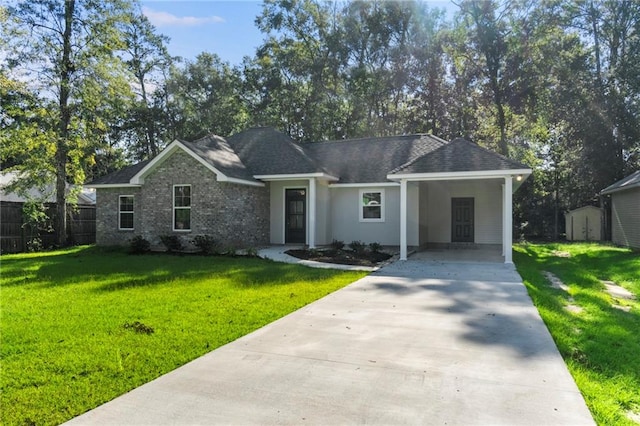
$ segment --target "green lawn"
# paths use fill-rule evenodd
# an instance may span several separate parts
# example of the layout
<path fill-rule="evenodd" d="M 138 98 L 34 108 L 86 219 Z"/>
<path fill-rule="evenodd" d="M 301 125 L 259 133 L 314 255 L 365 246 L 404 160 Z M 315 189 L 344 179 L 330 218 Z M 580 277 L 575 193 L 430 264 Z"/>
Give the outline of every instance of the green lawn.
<path fill-rule="evenodd" d="M 1 318 L 0 423 L 4 425 L 19 424 L 57 424 L 76 416 L 222 345 L 238 338 L 362 277 L 365 273 L 315 269 L 252 258 L 152 255 L 137 256 L 91 247 L 81 247 L 68 250 L 34 254 L 1 256 Z"/>
<path fill-rule="evenodd" d="M 629 416 L 640 415 L 640 302 L 634 301 L 615 300 L 608 294 L 600 280 L 612 281 L 632 292 L 640 300 L 640 255 L 629 250 L 596 244 L 523 244 L 515 247 L 514 262 L 527 287 L 528 291 L 552 335 L 597 423 L 603 425 L 634 425 Z M 550 286 L 542 271 L 552 272 L 569 287 L 568 293 Z M 580 313 L 573 313 L 566 309 L 567 304 L 582 308 Z M 632 308 L 629 312 L 614 308 L 614 304 Z"/>

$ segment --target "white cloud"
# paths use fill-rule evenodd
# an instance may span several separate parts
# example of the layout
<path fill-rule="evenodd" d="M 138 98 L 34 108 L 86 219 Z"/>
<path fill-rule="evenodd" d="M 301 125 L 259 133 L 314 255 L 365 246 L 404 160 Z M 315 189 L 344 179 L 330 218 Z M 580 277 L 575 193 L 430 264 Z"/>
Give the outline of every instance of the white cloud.
<path fill-rule="evenodd" d="M 226 21 L 222 18 L 217 16 L 200 17 L 188 16 L 179 17 L 167 12 L 153 10 L 143 5 L 142 10 L 143 14 L 149 19 L 152 24 L 158 27 L 167 26 L 195 26 L 213 23 L 222 23 Z"/>

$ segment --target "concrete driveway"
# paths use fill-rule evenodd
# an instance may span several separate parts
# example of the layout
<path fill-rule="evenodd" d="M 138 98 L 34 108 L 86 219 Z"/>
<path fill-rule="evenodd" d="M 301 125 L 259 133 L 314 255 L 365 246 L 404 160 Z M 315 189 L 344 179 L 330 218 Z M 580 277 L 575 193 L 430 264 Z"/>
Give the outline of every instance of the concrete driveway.
<path fill-rule="evenodd" d="M 390 424 L 452 425 L 486 424 L 571 425 L 594 424 L 587 407 L 513 266 L 494 263 L 445 263 L 411 260 L 392 264 L 365 278 L 255 332 L 225 346 L 69 422 L 74 425 L 135 424 Z"/>

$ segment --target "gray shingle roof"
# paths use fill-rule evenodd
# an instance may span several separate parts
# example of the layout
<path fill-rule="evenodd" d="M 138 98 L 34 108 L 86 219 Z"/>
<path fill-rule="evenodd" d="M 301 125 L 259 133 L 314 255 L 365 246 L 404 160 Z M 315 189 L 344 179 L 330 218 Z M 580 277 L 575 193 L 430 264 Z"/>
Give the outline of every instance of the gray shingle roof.
<path fill-rule="evenodd" d="M 193 142 L 179 141 L 201 158 L 228 177 L 252 181 L 256 181 L 253 177 L 254 173 L 250 172 L 239 156 L 225 139 L 216 135 L 211 134 Z"/>
<path fill-rule="evenodd" d="M 368 138 L 350 140 L 306 143 L 303 148 L 319 163 L 323 165 L 329 174 L 340 178 L 339 183 L 373 183 L 388 182 L 386 176 L 391 170 L 416 159 L 438 148 L 447 144 L 447 142 L 431 135 L 418 134 L 416 135 Z"/>
<path fill-rule="evenodd" d="M 251 181 L 256 181 L 253 176 L 268 175 L 304 174 L 323 172 L 339 178 L 339 183 L 379 183 L 388 181 L 387 174 L 402 174 L 527 169 L 524 165 L 459 138 L 451 142 L 426 134 L 318 142 L 298 144 L 287 135 L 272 128 L 262 127 L 249 129 L 225 139 L 212 134 L 193 142 L 180 141 L 188 149 L 228 177 Z M 95 180 L 90 184 L 127 184 L 149 161 L 144 161 Z"/>
<path fill-rule="evenodd" d="M 148 164 L 150 160 L 146 160 L 130 166 L 125 167 L 119 170 L 113 172 L 101 177 L 97 178 L 90 182 L 91 185 L 105 185 L 128 184 L 133 176 L 134 176 Z"/>
<path fill-rule="evenodd" d="M 604 189 L 601 192 L 602 195 L 611 194 L 611 193 L 629 189 L 631 188 L 640 187 L 640 169 L 630 175 L 618 181 Z"/>
<path fill-rule="evenodd" d="M 392 170 L 389 174 L 437 173 L 452 172 L 481 171 L 524 169 L 529 169 L 525 165 L 479 146 L 462 138 L 458 138 L 447 144 L 444 144 L 437 149 L 421 157 L 415 159 Z"/>
<path fill-rule="evenodd" d="M 227 139 L 229 144 L 238 155 L 241 160 L 254 175 L 299 174 L 305 174 L 323 171 L 300 145 L 295 142 L 287 135 L 272 128 L 265 127 L 252 128 L 234 135 Z"/>

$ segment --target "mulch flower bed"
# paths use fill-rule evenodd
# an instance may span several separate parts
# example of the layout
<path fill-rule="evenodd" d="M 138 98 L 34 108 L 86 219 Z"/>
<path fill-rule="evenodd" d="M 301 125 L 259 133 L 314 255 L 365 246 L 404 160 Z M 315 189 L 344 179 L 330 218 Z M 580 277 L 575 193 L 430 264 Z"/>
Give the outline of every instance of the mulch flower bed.
<path fill-rule="evenodd" d="M 285 252 L 287 254 L 300 259 L 329 263 L 372 267 L 391 258 L 393 256 L 387 253 L 366 251 L 364 252 L 356 252 L 348 250 L 322 249 L 292 249 Z"/>

